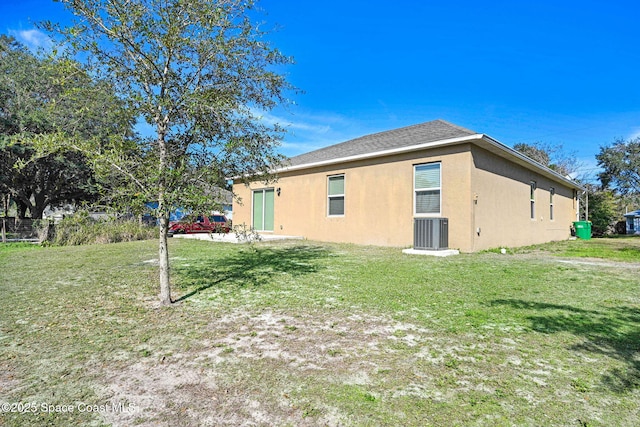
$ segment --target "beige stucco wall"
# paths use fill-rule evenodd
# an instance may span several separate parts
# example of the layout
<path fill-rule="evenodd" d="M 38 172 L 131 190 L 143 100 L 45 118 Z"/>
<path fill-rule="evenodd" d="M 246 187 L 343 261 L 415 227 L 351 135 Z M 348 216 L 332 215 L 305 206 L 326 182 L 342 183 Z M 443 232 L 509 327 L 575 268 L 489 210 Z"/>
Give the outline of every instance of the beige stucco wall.
<path fill-rule="evenodd" d="M 280 195 L 275 195 L 274 212 L 274 234 L 297 235 L 313 240 L 402 247 L 413 245 L 413 176 L 415 164 L 441 162 L 441 189 L 442 197 L 441 216 L 449 219 L 449 247 L 468 252 L 502 246 L 512 247 L 568 238 L 570 225 L 575 217 L 572 190 L 494 155 L 472 144 L 461 144 L 380 158 L 364 160 L 306 170 L 281 173 L 277 182 L 272 184 L 253 183 L 249 188 L 241 183 L 234 184 L 234 192 L 243 203 L 233 202 L 234 225 L 243 224 L 251 225 L 251 189 L 280 188 Z M 341 217 L 328 217 L 327 212 L 327 176 L 345 173 L 345 214 Z M 532 221 L 529 212 L 529 181 L 537 180 L 537 219 Z M 548 220 L 549 202 L 548 188 L 552 186 L 556 188 L 554 221 Z"/>
<path fill-rule="evenodd" d="M 472 251 L 501 247 L 516 247 L 569 238 L 571 222 L 575 221 L 577 208 L 573 189 L 545 177 L 537 173 L 507 161 L 477 146 L 472 146 L 473 165 L 471 179 L 472 198 L 478 198 L 472 205 L 472 226 L 474 237 Z M 535 200 L 535 219 L 531 219 L 530 202 L 530 181 L 536 181 Z M 554 201 L 554 219 L 550 220 L 550 190 L 553 186 L 555 190 Z"/>
<path fill-rule="evenodd" d="M 461 204 L 468 204 L 471 159 L 468 145 L 461 145 L 374 159 L 346 163 L 337 168 L 333 166 L 280 174 L 277 184 L 266 185 L 254 182 L 249 189 L 242 183 L 234 185 L 234 191 L 243 201 L 242 205 L 234 203 L 234 224 L 251 224 L 251 189 L 274 187 L 281 189 L 280 196 L 275 196 L 274 223 L 274 234 L 297 235 L 314 240 L 403 247 L 410 247 L 413 242 L 413 176 L 415 164 L 442 161 L 442 194 L 448 196 L 442 198 L 442 216 L 450 218 L 450 237 L 468 233 L 469 209 L 460 209 Z M 327 212 L 327 176 L 345 173 L 345 215 L 341 217 L 328 217 Z M 451 244 L 460 245 L 455 239 Z"/>

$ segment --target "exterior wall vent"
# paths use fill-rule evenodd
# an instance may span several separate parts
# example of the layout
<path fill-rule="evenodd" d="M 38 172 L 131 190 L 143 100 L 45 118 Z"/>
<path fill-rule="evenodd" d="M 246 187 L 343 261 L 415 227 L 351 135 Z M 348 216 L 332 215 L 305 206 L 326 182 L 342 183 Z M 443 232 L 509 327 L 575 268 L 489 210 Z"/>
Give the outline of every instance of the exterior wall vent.
<path fill-rule="evenodd" d="M 425 250 L 441 250 L 448 249 L 448 218 L 414 218 L 414 249 Z"/>

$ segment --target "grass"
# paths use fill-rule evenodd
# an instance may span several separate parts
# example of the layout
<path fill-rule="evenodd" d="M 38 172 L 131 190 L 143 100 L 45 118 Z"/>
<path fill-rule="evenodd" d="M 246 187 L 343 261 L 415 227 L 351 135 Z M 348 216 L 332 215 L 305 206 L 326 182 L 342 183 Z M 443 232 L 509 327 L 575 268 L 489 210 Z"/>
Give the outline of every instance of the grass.
<path fill-rule="evenodd" d="M 38 244 L 29 242 L 8 242 L 6 243 L 0 243 L 0 253 L 11 251 L 18 249 L 22 249 L 27 248 L 35 249 L 40 247 Z"/>
<path fill-rule="evenodd" d="M 533 250 L 540 250 L 553 253 L 560 256 L 586 258 L 596 258 L 627 262 L 637 262 L 640 258 L 640 246 L 637 244 L 638 240 L 638 236 L 618 236 L 611 238 L 601 238 L 589 240 L 579 240 L 568 242 L 554 242 L 547 245 L 524 248 L 520 248 L 515 252 L 529 252 Z"/>
<path fill-rule="evenodd" d="M 5 403 L 38 403 L 35 413 L 0 413 L 0 425 L 384 425 L 546 425 L 631 426 L 640 423 L 640 238 L 570 241 L 510 250 L 504 255 L 489 252 L 439 259 L 405 256 L 398 249 L 304 242 L 258 243 L 252 247 L 177 239 L 170 241 L 174 296 L 180 303 L 164 309 L 156 304 L 156 242 L 150 241 L 74 247 L 0 246 L 0 402 Z M 75 412 L 42 411 L 46 408 L 74 406 Z M 86 405 L 96 405 L 97 411 L 79 411 Z"/>

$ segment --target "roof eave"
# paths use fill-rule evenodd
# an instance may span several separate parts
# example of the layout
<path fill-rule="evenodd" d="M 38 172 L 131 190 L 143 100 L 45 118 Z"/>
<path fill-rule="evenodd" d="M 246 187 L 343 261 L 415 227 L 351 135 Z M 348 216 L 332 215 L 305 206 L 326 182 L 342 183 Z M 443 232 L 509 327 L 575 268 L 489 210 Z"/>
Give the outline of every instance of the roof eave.
<path fill-rule="evenodd" d="M 488 144 L 489 146 L 499 148 L 497 154 L 506 157 L 510 156 L 516 158 L 518 163 L 522 165 L 532 167 L 543 175 L 554 180 L 563 182 L 570 187 L 580 190 L 585 191 L 585 188 L 571 179 L 564 176 L 534 160 L 506 145 L 494 139 L 487 135 L 483 134 L 481 140 Z"/>
<path fill-rule="evenodd" d="M 428 142 L 409 146 L 356 155 L 343 157 L 321 161 L 283 167 L 275 170 L 276 173 L 294 171 L 332 165 L 342 163 L 381 157 L 409 152 L 436 147 L 459 144 L 465 142 L 470 142 L 481 139 L 484 136 L 481 134 L 475 134 L 459 137 Z"/>
<path fill-rule="evenodd" d="M 485 134 L 473 134 L 464 136 L 429 142 L 375 152 L 343 157 L 321 161 L 289 166 L 285 166 L 272 171 L 276 173 L 289 172 L 333 165 L 343 163 L 382 157 L 425 149 L 459 144 L 467 142 L 474 143 L 480 146 L 486 145 L 490 150 L 501 157 L 516 161 L 516 163 L 536 171 L 549 178 L 563 183 L 568 186 L 580 190 L 585 191 L 584 187 L 572 180 L 533 160 L 510 147 L 496 140 Z"/>

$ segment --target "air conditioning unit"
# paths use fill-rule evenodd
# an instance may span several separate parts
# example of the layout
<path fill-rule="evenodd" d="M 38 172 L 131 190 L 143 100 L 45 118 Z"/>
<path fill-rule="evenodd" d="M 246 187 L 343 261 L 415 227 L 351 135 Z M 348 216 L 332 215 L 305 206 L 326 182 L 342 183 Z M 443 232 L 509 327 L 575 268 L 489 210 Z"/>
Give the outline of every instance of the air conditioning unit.
<path fill-rule="evenodd" d="M 414 218 L 414 249 L 427 250 L 441 250 L 448 249 L 448 218 Z"/>

